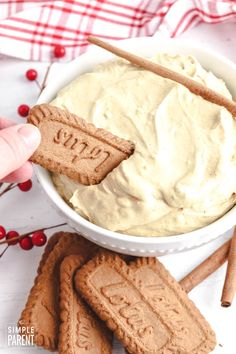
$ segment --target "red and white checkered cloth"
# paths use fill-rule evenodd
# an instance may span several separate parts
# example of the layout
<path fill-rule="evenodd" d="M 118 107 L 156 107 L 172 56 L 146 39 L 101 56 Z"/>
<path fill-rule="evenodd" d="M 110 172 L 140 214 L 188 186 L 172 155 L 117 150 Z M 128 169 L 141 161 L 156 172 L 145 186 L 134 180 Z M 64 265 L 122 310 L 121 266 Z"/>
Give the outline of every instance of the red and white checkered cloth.
<path fill-rule="evenodd" d="M 24 59 L 37 60 L 50 60 L 53 46 L 60 43 L 66 47 L 66 61 L 71 59 L 86 51 L 88 44 L 86 39 L 89 34 L 109 40 L 141 36 L 152 36 L 158 31 L 172 38 L 201 22 L 214 23 L 232 20 L 236 21 L 236 0 L 230 0 L 133 0 L 90 0 L 42 1 L 6 0 L 0 2 L 0 53 Z"/>

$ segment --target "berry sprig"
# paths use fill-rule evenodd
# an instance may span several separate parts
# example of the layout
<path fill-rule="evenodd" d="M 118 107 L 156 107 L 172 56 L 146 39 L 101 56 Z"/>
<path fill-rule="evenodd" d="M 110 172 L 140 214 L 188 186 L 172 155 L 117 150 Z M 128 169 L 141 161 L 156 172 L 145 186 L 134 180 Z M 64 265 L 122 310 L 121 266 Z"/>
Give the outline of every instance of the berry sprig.
<path fill-rule="evenodd" d="M 24 118 L 28 116 L 30 108 L 29 106 L 25 104 L 20 104 L 22 105 L 18 106 L 18 113 L 20 116 Z"/>
<path fill-rule="evenodd" d="M 47 237 L 44 231 L 54 228 L 66 225 L 66 223 L 62 224 L 56 225 L 40 229 L 34 230 L 30 232 L 20 235 L 17 231 L 13 230 L 6 231 L 4 227 L 0 225 L 0 245 L 7 244 L 6 248 L 3 251 L 0 255 L 0 259 L 9 247 L 18 244 L 24 250 L 31 250 L 34 246 L 39 247 L 44 246 L 47 241 Z M 25 74 L 26 79 L 29 81 L 35 82 L 40 90 L 40 95 L 44 88 L 45 88 L 52 64 L 58 59 L 64 57 L 66 53 L 65 47 L 61 45 L 57 45 L 53 48 L 52 55 L 53 57 L 51 62 L 46 71 L 43 81 L 41 85 L 38 81 L 38 72 L 34 69 L 28 69 Z M 0 191 L 0 196 L 2 196 L 11 190 L 17 187 L 23 192 L 28 192 L 32 187 L 32 182 L 33 181 L 29 180 L 21 183 L 12 183 L 8 184 L 6 188 Z M 27 117 L 29 113 L 30 107 L 26 104 L 22 104 L 17 108 L 18 114 L 22 117 Z M 0 183 L 0 190 L 5 183 Z"/>
<path fill-rule="evenodd" d="M 4 190 L 0 192 L 0 197 L 2 196 L 11 190 L 17 187 L 23 192 L 29 192 L 27 191 L 31 190 L 32 186 L 32 180 L 28 179 L 30 180 L 24 181 L 26 182 L 16 183 L 10 183 Z M 0 187 L 1 189 L 1 185 Z"/>
<path fill-rule="evenodd" d="M 5 239 L 6 233 L 6 231 L 4 227 L 2 226 L 0 226 L 0 239 L 1 241 L 4 237 Z"/>
<path fill-rule="evenodd" d="M 57 46 L 56 44 L 53 51 L 54 57 L 55 58 L 59 59 L 64 57 L 66 53 L 66 50 L 64 46 L 59 44 Z"/>
<path fill-rule="evenodd" d="M 37 82 L 38 73 L 37 72 L 35 69 L 28 69 L 25 74 L 27 79 L 30 81 L 35 81 Z"/>
<path fill-rule="evenodd" d="M 31 190 L 32 186 L 32 180 L 30 179 L 24 182 L 18 183 L 17 186 L 22 192 L 29 192 L 27 191 Z"/>
<path fill-rule="evenodd" d="M 62 224 L 55 225 L 48 227 L 43 228 L 34 230 L 23 234 L 21 236 L 17 231 L 13 230 L 9 230 L 7 233 L 6 230 L 3 226 L 0 226 L 0 245 L 7 244 L 7 246 L 4 250 L 0 256 L 1 257 L 5 252 L 8 247 L 11 246 L 18 244 L 23 250 L 31 250 L 34 246 L 39 247 L 41 247 L 45 245 L 47 241 L 47 237 L 45 233 L 45 231 L 53 228 L 64 226 L 66 225 L 66 223 L 62 223 Z"/>
<path fill-rule="evenodd" d="M 34 81 L 37 85 L 40 91 L 39 94 L 41 94 L 41 93 L 46 86 L 47 80 L 52 66 L 55 61 L 62 58 L 66 55 L 66 48 L 62 45 L 55 45 L 53 49 L 52 54 L 53 56 L 52 61 L 47 68 L 42 84 L 40 85 L 39 81 L 37 80 L 38 76 L 38 72 L 34 69 L 28 69 L 25 74 L 26 79 L 30 81 Z M 24 118 L 28 116 L 30 108 L 27 104 L 21 104 L 18 108 L 17 110 L 19 115 Z"/>

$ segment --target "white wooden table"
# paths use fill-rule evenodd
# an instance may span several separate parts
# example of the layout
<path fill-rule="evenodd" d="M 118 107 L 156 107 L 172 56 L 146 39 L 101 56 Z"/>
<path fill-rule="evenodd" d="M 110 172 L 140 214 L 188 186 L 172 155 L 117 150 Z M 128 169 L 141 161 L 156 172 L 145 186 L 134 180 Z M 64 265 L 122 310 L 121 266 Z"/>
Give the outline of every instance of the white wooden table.
<path fill-rule="evenodd" d="M 0 354 L 50 353 L 38 348 L 27 348 L 19 347 L 15 348 L 7 346 L 7 326 L 17 323 L 35 276 L 36 269 L 43 250 L 42 248 L 35 248 L 28 252 L 21 250 L 18 245 L 9 248 L 0 261 Z M 20 232 L 29 231 L 39 227 L 62 223 L 63 219 L 59 217 L 49 204 L 42 190 L 34 177 L 34 187 L 29 193 L 23 193 L 16 189 L 0 198 L 0 223 L 9 229 L 15 229 Z M 225 265 L 190 293 L 191 297 L 210 323 L 216 332 L 218 343 L 214 353 L 235 354 L 236 300 L 231 308 L 225 309 L 220 307 L 220 298 L 225 272 Z M 26 62 L 2 57 L 0 61 L 0 115 L 22 122 L 23 120 L 17 116 L 16 111 L 20 103 L 34 104 L 37 96 L 38 90 L 34 82 L 30 83 L 24 77 L 25 71 L 32 67 L 38 70 L 41 80 L 43 77 L 47 64 Z M 182 38 L 200 42 L 204 46 L 210 47 L 219 51 L 232 60 L 236 62 L 236 23 L 232 24 L 206 25 L 201 25 L 182 35 Z M 216 241 L 197 249 L 174 255 L 165 256 L 160 259 L 178 280 L 207 256 L 230 236 L 230 231 Z M 117 343 L 114 347 L 114 353 L 124 353 Z M 66 64 L 56 64 L 50 75 L 53 76 L 59 67 Z"/>

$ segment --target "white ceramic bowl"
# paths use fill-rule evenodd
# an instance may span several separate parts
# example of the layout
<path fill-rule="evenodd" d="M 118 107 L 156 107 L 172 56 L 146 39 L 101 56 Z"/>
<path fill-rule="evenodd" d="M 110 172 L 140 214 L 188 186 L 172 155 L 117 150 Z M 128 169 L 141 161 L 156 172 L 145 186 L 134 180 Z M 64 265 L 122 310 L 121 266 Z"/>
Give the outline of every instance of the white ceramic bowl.
<path fill-rule="evenodd" d="M 36 167 L 39 181 L 53 204 L 66 220 L 69 225 L 81 233 L 90 240 L 104 247 L 121 253 L 144 256 L 159 255 L 176 252 L 196 247 L 214 239 L 228 230 L 235 224 L 236 216 L 236 206 L 225 215 L 218 220 L 207 226 L 195 231 L 180 235 L 165 237 L 143 237 L 127 235 L 110 231 L 97 226 L 89 222 L 79 215 L 61 198 L 53 184 L 48 171 L 40 167 Z M 224 79 L 227 85 L 236 100 L 236 66 L 226 58 L 208 49 L 203 49 L 201 45 L 196 46 L 185 41 L 171 40 L 148 37 L 141 38 L 135 38 L 116 42 L 116 45 L 144 56 L 152 56 L 159 52 L 166 52 L 172 54 L 189 54 L 194 55 L 204 68 L 211 71 L 218 76 Z M 92 70 L 94 66 L 115 57 L 102 49 L 93 46 L 86 54 L 82 55 L 70 63 L 63 72 L 59 72 L 57 78 L 49 83 L 39 98 L 38 103 L 49 103 L 56 95 L 58 91 L 79 75 Z"/>

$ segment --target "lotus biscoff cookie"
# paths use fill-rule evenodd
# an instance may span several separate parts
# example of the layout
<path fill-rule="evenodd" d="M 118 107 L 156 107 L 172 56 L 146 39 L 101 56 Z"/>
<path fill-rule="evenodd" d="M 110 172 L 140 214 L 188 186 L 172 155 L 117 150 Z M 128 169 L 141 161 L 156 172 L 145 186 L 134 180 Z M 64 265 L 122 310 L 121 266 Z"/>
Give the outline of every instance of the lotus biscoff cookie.
<path fill-rule="evenodd" d="M 203 354 L 211 352 L 215 346 L 215 335 L 209 325 L 179 285 L 164 267 L 152 259 L 139 259 L 129 267 L 119 256 L 105 252 L 91 260 L 75 274 L 75 286 L 98 315 L 116 335 L 130 353 L 139 354 L 163 354 L 170 353 Z"/>
<path fill-rule="evenodd" d="M 47 349 L 53 351 L 57 350 L 58 344 L 59 316 L 59 270 L 61 261 L 67 256 L 73 254 L 78 254 L 83 258 L 83 262 L 85 262 L 96 253 L 97 247 L 77 234 L 61 232 L 58 235 L 59 239 L 52 250 L 48 257 L 41 266 L 41 271 L 35 279 L 35 283 L 30 293 L 24 310 L 19 321 L 19 327 L 34 327 L 34 343 Z"/>
<path fill-rule="evenodd" d="M 59 354 L 112 354 L 112 334 L 105 325 L 88 306 L 75 291 L 73 283 L 73 279 L 75 271 L 80 268 L 83 263 L 83 258 L 78 255 L 72 255 L 65 258 L 62 263 L 60 269 L 60 316 L 61 320 L 59 332 Z"/>
<path fill-rule="evenodd" d="M 116 167 L 125 159 L 134 153 L 134 143 L 120 138 L 103 129 L 96 128 L 93 124 L 88 123 L 83 119 L 69 112 L 47 104 L 43 104 L 34 107 L 30 110 L 28 122 L 37 126 L 41 133 L 41 144 L 31 158 L 32 161 L 41 165 L 51 171 L 63 174 L 83 184 L 88 185 L 97 184 L 101 182 L 106 176 L 110 172 Z"/>

